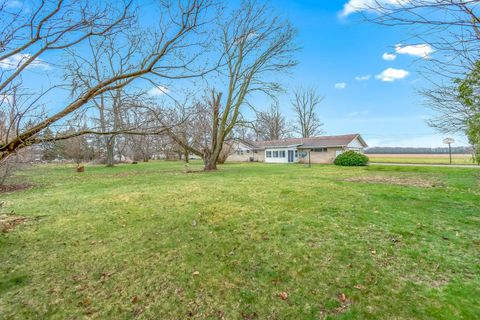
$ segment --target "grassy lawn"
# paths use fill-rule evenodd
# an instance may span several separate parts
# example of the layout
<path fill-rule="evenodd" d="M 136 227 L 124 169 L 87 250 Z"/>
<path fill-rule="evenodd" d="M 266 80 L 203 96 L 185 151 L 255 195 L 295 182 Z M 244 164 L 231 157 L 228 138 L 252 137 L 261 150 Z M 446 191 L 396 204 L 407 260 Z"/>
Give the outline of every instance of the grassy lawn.
<path fill-rule="evenodd" d="M 480 170 L 463 168 L 392 167 L 342 168 L 316 165 L 309 169 L 302 165 L 227 164 L 214 173 L 185 173 L 181 162 L 152 162 L 106 168 L 99 166 L 90 167 L 81 175 L 64 166 L 40 166 L 21 173 L 19 178 L 29 179 L 36 188 L 0 196 L 6 205 L 0 210 L 31 218 L 27 222 L 0 236 L 0 319 L 368 319 L 478 319 L 480 315 Z"/>
<path fill-rule="evenodd" d="M 369 154 L 368 156 L 371 162 L 382 163 L 390 163 L 425 164 L 449 164 L 449 155 L 421 154 Z M 452 164 L 472 165 L 473 164 L 471 155 L 455 154 L 452 157 Z"/>

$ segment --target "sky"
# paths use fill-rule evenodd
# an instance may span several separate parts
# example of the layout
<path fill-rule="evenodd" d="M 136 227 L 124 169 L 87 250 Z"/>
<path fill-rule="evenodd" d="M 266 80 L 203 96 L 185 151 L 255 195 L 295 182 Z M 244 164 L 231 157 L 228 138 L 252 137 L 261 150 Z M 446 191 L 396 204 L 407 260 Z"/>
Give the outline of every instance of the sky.
<path fill-rule="evenodd" d="M 291 120 L 294 116 L 291 107 L 291 95 L 293 90 L 300 87 L 314 88 L 325 98 L 318 108 L 319 117 L 324 124 L 323 129 L 325 134 L 330 135 L 357 133 L 361 134 L 370 146 L 413 147 L 444 147 L 442 141 L 446 136 L 429 127 L 426 122 L 434 113 L 424 106 L 418 90 L 428 85 L 427 81 L 419 74 L 422 68 L 436 53 L 426 44 L 408 39 L 408 30 L 397 28 L 380 26 L 364 21 L 355 8 L 373 0 L 271 0 L 270 3 L 276 13 L 289 19 L 298 31 L 297 41 L 302 49 L 295 55 L 299 63 L 288 75 L 279 77 L 287 93 L 279 94 L 280 107 L 287 119 Z M 55 82 L 59 77 L 54 64 L 48 64 L 41 59 L 29 68 L 26 82 L 36 86 L 46 86 L 50 82 Z M 255 98 L 253 102 L 259 110 L 268 108 L 271 102 L 266 99 Z M 148 90 L 152 96 L 160 97 L 168 88 L 164 87 L 160 89 L 152 87 Z M 468 145 L 466 137 L 454 134 L 455 146 Z M 22 0 L 10 0 L 11 5 L 22 6 Z M 58 97 L 52 97 L 52 106 L 57 102 Z M 146 7 L 153 0 L 145 0 Z M 69 100 L 66 94 L 63 99 Z"/>
<path fill-rule="evenodd" d="M 437 132 L 426 124 L 426 120 L 432 116 L 432 111 L 424 106 L 422 97 L 417 92 L 429 83 L 419 74 L 426 61 L 435 55 L 431 48 L 423 43 L 408 39 L 408 30 L 397 28 L 380 26 L 364 21 L 361 15 L 352 10 L 368 0 L 272 0 L 272 6 L 288 18 L 299 31 L 299 42 L 302 48 L 297 57 L 300 63 L 285 81 L 289 90 L 300 86 L 313 87 L 325 98 L 318 110 L 326 134 L 360 133 L 370 146 L 433 147 L 444 147 L 442 140 L 447 136 Z M 289 95 L 280 97 L 281 109 L 288 117 L 292 117 Z M 455 135 L 456 145 L 469 145 L 465 136 Z"/>

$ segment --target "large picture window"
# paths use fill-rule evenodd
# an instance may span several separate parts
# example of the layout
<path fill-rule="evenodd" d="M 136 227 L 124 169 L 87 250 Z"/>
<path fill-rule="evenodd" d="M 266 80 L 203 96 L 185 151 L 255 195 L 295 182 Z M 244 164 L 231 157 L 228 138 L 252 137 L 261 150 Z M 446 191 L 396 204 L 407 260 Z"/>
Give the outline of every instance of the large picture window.
<path fill-rule="evenodd" d="M 281 158 L 285 158 L 285 151 L 279 151 L 279 157 Z"/>
<path fill-rule="evenodd" d="M 278 152 L 279 151 L 273 151 L 273 156 L 274 158 L 278 158 L 279 157 Z"/>
<path fill-rule="evenodd" d="M 270 151 L 266 151 L 266 156 L 267 158 L 271 158 L 272 156 L 272 152 Z"/>

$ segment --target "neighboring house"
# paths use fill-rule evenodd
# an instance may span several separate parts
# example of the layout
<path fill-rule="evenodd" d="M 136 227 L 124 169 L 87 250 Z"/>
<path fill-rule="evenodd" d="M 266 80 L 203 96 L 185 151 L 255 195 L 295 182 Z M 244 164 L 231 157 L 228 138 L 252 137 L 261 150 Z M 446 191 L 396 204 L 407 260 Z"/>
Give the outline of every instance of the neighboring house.
<path fill-rule="evenodd" d="M 235 152 L 228 159 L 228 161 L 255 161 L 271 163 L 332 163 L 337 156 L 347 150 L 352 150 L 363 153 L 364 149 L 368 146 L 362 137 L 358 134 L 348 134 L 350 135 L 328 136 L 324 136 L 305 138 L 292 138 L 280 140 L 251 142 L 238 139 L 234 148 Z"/>

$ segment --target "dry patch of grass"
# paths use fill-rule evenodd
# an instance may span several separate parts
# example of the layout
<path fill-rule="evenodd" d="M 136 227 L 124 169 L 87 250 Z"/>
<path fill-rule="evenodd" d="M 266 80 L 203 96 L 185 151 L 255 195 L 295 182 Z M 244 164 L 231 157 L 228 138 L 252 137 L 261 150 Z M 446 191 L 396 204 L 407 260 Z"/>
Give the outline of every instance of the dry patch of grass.
<path fill-rule="evenodd" d="M 395 185 L 406 186 L 410 186 L 428 188 L 438 187 L 443 186 L 443 183 L 435 180 L 415 177 L 406 177 L 384 176 L 364 176 L 362 177 L 355 177 L 344 179 L 341 181 L 364 183 L 375 183 Z"/>
<path fill-rule="evenodd" d="M 28 218 L 23 216 L 13 215 L 1 214 L 0 217 L 0 232 L 2 233 L 6 233 L 11 231 L 15 229 L 16 226 L 26 223 L 28 220 Z"/>
<path fill-rule="evenodd" d="M 33 184 L 27 183 L 21 183 L 17 184 L 4 184 L 0 185 L 0 194 L 3 193 L 11 193 L 17 191 L 19 191 L 32 188 L 33 186 Z"/>

